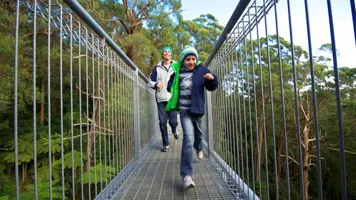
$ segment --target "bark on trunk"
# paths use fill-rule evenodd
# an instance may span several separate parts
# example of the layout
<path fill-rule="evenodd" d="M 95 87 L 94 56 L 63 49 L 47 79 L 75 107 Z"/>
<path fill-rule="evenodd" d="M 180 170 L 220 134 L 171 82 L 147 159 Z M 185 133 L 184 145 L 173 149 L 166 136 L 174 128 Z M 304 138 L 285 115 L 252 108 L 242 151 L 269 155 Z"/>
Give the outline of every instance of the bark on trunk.
<path fill-rule="evenodd" d="M 263 156 L 262 157 L 263 149 L 263 144 L 264 140 L 263 136 L 264 118 L 267 116 L 262 116 L 262 112 L 261 112 L 259 112 L 259 120 L 258 124 L 259 130 L 258 136 L 259 138 L 259 142 L 257 151 L 259 154 L 260 157 L 258 158 L 258 155 L 258 154 L 255 154 L 255 171 L 257 181 L 260 177 L 260 174 L 258 169 L 261 168 L 262 164 Z M 269 98 L 268 95 L 265 94 L 263 98 L 264 98 L 263 104 L 265 105 Z M 262 100 L 258 102 L 260 105 L 260 110 L 262 111 L 262 105 Z M 263 93 L 259 92 L 260 95 L 259 95 L 261 98 L 262 94 Z M 258 160 L 258 159 L 259 159 L 259 163 Z M 259 164 L 259 167 L 258 165 Z"/>
<path fill-rule="evenodd" d="M 258 126 L 259 128 L 259 132 L 258 134 L 259 140 L 257 152 L 255 154 L 255 170 L 256 178 L 258 181 L 260 177 L 259 170 L 258 170 L 261 166 L 262 154 L 263 136 L 263 116 L 260 115 L 259 118 Z"/>
<path fill-rule="evenodd" d="M 282 127 L 280 131 L 279 142 L 278 140 L 277 149 L 277 170 L 278 178 L 277 176 L 278 180 L 278 185 L 280 185 L 281 175 L 281 168 L 282 168 L 280 160 L 282 154 L 284 138 L 283 130 L 284 132 L 284 127 Z"/>
<path fill-rule="evenodd" d="M 309 153 L 309 136 L 310 130 L 309 123 L 307 123 L 304 128 L 303 133 L 303 141 L 304 145 L 303 158 L 303 167 L 304 189 L 304 198 L 307 199 L 308 199 L 309 194 L 308 196 L 309 177 L 309 169 L 308 162 L 310 154 Z"/>
<path fill-rule="evenodd" d="M 309 193 L 308 189 L 309 185 L 309 159 L 310 157 L 309 148 L 310 122 L 314 114 L 312 109 L 312 105 L 309 103 L 308 96 L 306 96 L 305 103 L 306 101 L 306 105 L 302 103 L 299 106 L 301 109 L 305 119 L 305 124 L 302 133 L 302 142 L 301 140 L 303 151 L 303 177 L 304 189 L 303 187 L 304 193 L 304 197 L 305 199 L 309 199 Z M 301 95 L 298 90 L 299 97 L 300 96 L 301 98 Z"/>
<path fill-rule="evenodd" d="M 89 135 L 89 139 L 87 143 L 87 150 L 86 154 L 87 156 L 87 160 L 85 170 L 88 171 L 90 169 L 92 157 L 92 147 L 93 145 L 96 132 L 96 128 L 95 127 L 97 119 L 96 118 L 98 110 L 98 101 L 99 100 L 95 101 L 94 110 L 92 114 L 92 122 L 90 126 Z"/>
<path fill-rule="evenodd" d="M 134 49 L 133 44 L 129 44 L 127 48 L 127 50 L 126 55 L 131 59 L 133 59 L 134 55 L 133 50 Z"/>
<path fill-rule="evenodd" d="M 92 121 L 90 126 L 89 135 L 89 140 L 87 143 L 87 149 L 86 151 L 87 159 L 85 167 L 86 172 L 87 171 L 90 169 L 92 157 L 92 151 L 93 145 L 95 140 L 94 139 L 96 136 L 96 129 L 95 125 L 98 125 L 99 107 L 101 108 L 103 106 L 100 99 L 92 100 L 95 102 L 94 104 L 92 116 Z M 104 85 L 102 79 L 100 85 Z M 102 95 L 103 94 L 99 95 L 102 96 Z"/>

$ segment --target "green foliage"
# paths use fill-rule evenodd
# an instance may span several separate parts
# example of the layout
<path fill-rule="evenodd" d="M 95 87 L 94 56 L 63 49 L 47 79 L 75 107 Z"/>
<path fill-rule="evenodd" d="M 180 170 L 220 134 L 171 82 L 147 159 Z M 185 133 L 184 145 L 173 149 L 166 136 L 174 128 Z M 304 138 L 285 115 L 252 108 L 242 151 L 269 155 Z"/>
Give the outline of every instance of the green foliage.
<path fill-rule="evenodd" d="M 72 158 L 72 154 L 74 158 L 74 168 L 77 168 L 81 166 L 81 163 L 77 161 L 79 161 L 81 160 L 81 156 L 82 156 L 84 161 L 85 159 L 86 161 L 86 155 L 81 155 L 81 154 L 81 152 L 75 150 L 73 155 L 73 152 L 66 153 L 63 158 L 64 168 L 67 169 L 72 169 L 73 167 Z M 53 167 L 55 167 L 57 169 L 61 169 L 62 165 L 62 160 L 60 159 L 53 162 Z"/>
<path fill-rule="evenodd" d="M 0 196 L 0 200 L 8 200 L 9 199 L 9 195 L 4 195 L 6 196 Z"/>
<path fill-rule="evenodd" d="M 0 197 L 3 196 L 8 196 L 9 199 L 13 199 L 15 196 L 15 182 L 11 176 L 4 175 L 0 175 Z"/>
<path fill-rule="evenodd" d="M 33 160 L 33 156 L 34 148 L 33 143 L 32 134 L 29 134 L 25 135 L 21 135 L 18 139 L 18 158 L 19 164 L 23 163 L 27 163 Z M 8 163 L 14 163 L 15 157 L 14 159 L 15 155 L 13 152 L 15 148 L 14 140 L 9 140 L 5 145 L 5 147 L 9 149 L 10 151 L 4 155 L 4 161 Z"/>
<path fill-rule="evenodd" d="M 58 133 L 52 133 L 51 136 L 51 144 L 50 142 L 51 148 L 51 153 L 53 154 L 60 153 L 61 151 L 61 143 L 63 142 L 64 147 L 68 147 L 69 145 L 69 141 L 67 140 L 61 140 L 61 135 Z M 38 143 L 39 152 L 42 153 L 46 153 L 48 152 L 49 142 L 48 138 L 41 138 L 41 139 Z"/>
<path fill-rule="evenodd" d="M 289 171 L 291 195 L 292 199 L 300 199 L 299 168 L 299 154 L 297 145 L 295 100 L 293 84 L 291 45 L 286 39 L 280 37 L 280 56 L 278 53 L 277 36 L 268 36 L 270 51 L 270 63 L 268 59 L 266 38 L 261 38 L 261 60 L 258 59 L 258 43 L 247 39 L 241 42 L 233 54 L 237 55 L 236 63 L 227 63 L 223 66 L 230 71 L 220 78 L 222 89 L 221 93 L 217 93 L 215 98 L 219 99 L 221 94 L 229 102 L 236 102 L 221 108 L 216 108 L 215 117 L 219 119 L 225 117 L 237 122 L 241 119 L 242 123 L 237 125 L 243 144 L 256 141 L 255 131 L 262 129 L 262 120 L 266 120 L 266 128 L 268 156 L 262 163 L 261 168 L 265 165 L 274 166 L 273 148 L 277 150 L 277 162 L 279 173 L 279 194 L 281 199 L 285 199 L 287 194 L 284 159 L 284 148 L 278 143 L 284 139 L 283 132 L 285 123 L 288 143 L 288 155 L 297 162 L 289 161 Z M 341 183 L 340 177 L 339 140 L 336 110 L 335 95 L 334 71 L 329 64 L 330 59 L 325 53 L 313 58 L 315 85 L 317 100 L 316 106 L 318 119 L 323 178 L 328 179 L 323 181 L 324 198 L 331 199 L 341 199 L 341 184 L 336 187 L 331 184 Z M 317 187 L 318 181 L 315 154 L 316 154 L 314 120 L 311 84 L 310 60 L 308 58 L 308 53 L 299 46 L 294 46 L 295 53 L 294 62 L 296 70 L 296 82 L 299 113 L 299 123 L 302 136 L 306 135 L 308 139 L 302 138 L 303 146 L 302 151 L 308 147 L 308 163 L 313 163 L 308 167 L 309 177 L 309 198 L 317 198 L 318 194 Z M 355 165 L 354 159 L 356 152 L 354 139 L 355 135 L 351 125 L 356 123 L 354 115 L 356 90 L 355 89 L 356 76 L 354 68 L 340 67 L 339 72 L 342 107 L 343 126 L 345 142 L 347 169 L 353 169 Z M 256 151 L 256 144 L 247 144 L 247 147 L 228 148 L 218 145 L 214 147 L 229 162 L 230 151 L 236 157 L 237 152 L 242 153 Z M 217 140 L 234 147 L 234 142 L 227 142 L 227 130 L 237 129 L 234 124 L 218 123 L 213 126 Z M 273 168 L 269 173 L 270 191 L 274 191 L 276 186 Z M 352 170 L 347 170 L 348 183 L 354 182 Z M 326 52 L 331 45 L 325 44 L 319 49 Z M 282 100 L 284 104 L 285 116 L 286 121 L 282 118 Z M 254 60 L 255 80 L 252 78 L 252 62 Z M 262 115 L 262 98 L 264 102 L 265 116 Z M 238 102 L 241 106 L 241 110 L 235 110 Z M 277 140 L 277 147 L 273 143 L 273 136 Z M 262 173 L 262 185 L 266 181 Z M 284 99 L 281 95 L 281 86 L 283 89 Z M 262 68 L 262 76 L 260 72 L 259 61 Z M 253 165 L 251 159 L 247 166 Z M 253 87 L 254 80 L 256 85 L 256 91 Z M 270 96 L 270 88 L 274 97 Z M 272 99 L 274 104 L 273 110 L 271 103 Z M 272 133 L 272 125 L 276 130 Z M 240 173 L 246 174 L 248 169 Z M 255 100 L 258 107 L 254 107 Z M 270 121 L 274 115 L 274 122 Z M 281 55 L 281 64 L 278 62 Z M 282 78 L 283 85 L 279 84 Z M 252 158 L 257 155 L 248 155 Z M 280 71 L 282 71 L 282 77 L 280 77 Z M 262 89 L 264 93 L 264 97 L 262 97 Z M 256 115 L 258 121 L 254 121 Z M 349 195 L 355 195 L 351 191 Z M 271 199 L 275 198 L 272 193 Z M 335 177 L 331 179 L 325 177 Z M 257 127 L 257 123 L 261 126 Z M 236 141 L 235 137 L 232 141 Z"/>
<path fill-rule="evenodd" d="M 2 162 L 0 162 L 0 174 L 1 176 L 4 172 L 3 171 L 5 168 L 5 164 Z"/>
<path fill-rule="evenodd" d="M 44 165 L 38 168 L 37 174 L 39 182 L 40 181 L 48 181 L 50 180 L 49 173 L 49 169 L 48 164 L 46 165 Z M 52 177 L 56 180 L 58 180 L 60 177 L 60 170 L 59 170 L 56 168 L 51 168 Z"/>
<path fill-rule="evenodd" d="M 182 25 L 186 31 L 190 34 L 190 44 L 194 45 L 197 50 L 199 54 L 199 59 L 203 62 L 205 62 L 208 58 L 208 57 L 220 35 L 221 34 L 224 27 L 218 24 L 218 20 L 212 15 L 210 14 L 206 14 L 208 15 L 200 15 L 200 17 L 191 21 L 188 20 L 183 22 Z"/>
<path fill-rule="evenodd" d="M 139 30 L 136 34 L 132 34 L 127 36 L 125 41 L 122 41 L 121 45 L 127 48 L 131 45 L 135 46 L 133 55 L 132 60 L 135 64 L 143 73 L 148 75 L 151 69 L 151 63 L 157 64 L 160 59 L 160 54 L 153 45 L 151 40 L 144 32 L 140 31 Z M 149 59 L 142 59 L 144 58 L 151 58 Z"/>
<path fill-rule="evenodd" d="M 42 199 L 46 200 L 53 199 L 62 199 L 62 187 L 60 186 L 60 182 L 59 180 L 56 180 L 52 181 L 52 196 L 50 196 L 49 187 L 48 189 L 49 182 L 47 181 L 41 181 L 37 183 L 37 191 L 38 199 Z M 30 184 L 25 186 L 26 192 L 23 192 L 20 194 L 20 198 L 26 200 L 30 200 L 34 198 L 34 185 Z"/>
<path fill-rule="evenodd" d="M 96 184 L 100 183 L 100 177 L 102 177 L 102 181 L 105 182 L 110 182 L 111 178 L 115 176 L 116 174 L 116 168 L 110 167 L 111 166 L 107 166 L 100 164 L 95 165 L 97 166 L 91 166 L 89 171 L 84 172 L 83 177 L 83 183 L 86 184 L 91 183 L 89 184 Z M 89 175 L 90 177 L 90 183 L 89 181 Z M 106 171 L 106 175 L 105 173 Z M 79 179 L 78 181 L 80 181 Z"/>
<path fill-rule="evenodd" d="M 145 1 L 147 0 L 134 3 L 115 1 L 102 1 L 89 3 L 88 1 L 83 1 L 83 5 L 99 22 L 115 41 L 141 70 L 145 74 L 148 76 L 150 71 L 158 62 L 161 58 L 160 51 L 164 46 L 170 46 L 173 50 L 173 54 L 172 59 L 178 60 L 182 48 L 187 45 L 193 45 L 198 49 L 200 60 L 206 61 L 210 52 L 221 33 L 224 27 L 219 24 L 217 19 L 212 14 L 205 14 L 194 20 L 182 20 L 181 0 L 167 1 Z"/>

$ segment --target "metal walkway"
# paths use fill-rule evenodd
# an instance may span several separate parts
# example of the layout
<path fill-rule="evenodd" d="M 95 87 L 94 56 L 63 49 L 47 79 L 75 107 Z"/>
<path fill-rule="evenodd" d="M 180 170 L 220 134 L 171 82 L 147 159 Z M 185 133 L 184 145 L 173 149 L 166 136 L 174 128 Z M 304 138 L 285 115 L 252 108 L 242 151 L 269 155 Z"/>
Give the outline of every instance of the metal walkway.
<path fill-rule="evenodd" d="M 165 153 L 160 152 L 160 147 L 161 143 L 159 138 L 155 143 L 141 160 L 141 162 L 125 181 L 119 189 L 113 199 L 195 199 L 236 199 L 236 197 L 225 183 L 221 174 L 214 165 L 212 161 L 205 156 L 203 160 L 199 160 L 194 156 L 194 175 L 193 179 L 196 183 L 196 187 L 185 190 L 182 189 L 182 180 L 180 176 L 180 154 L 182 142 L 182 135 L 177 141 L 170 135 L 170 151 Z"/>
<path fill-rule="evenodd" d="M 155 92 L 148 86 L 149 80 L 112 39 L 112 32 L 107 33 L 81 5 L 77 0 L 50 1 L 38 0 L 21 0 L 0 2 L 0 10 L 6 17 L 0 19 L 0 43 L 6 46 L 0 57 L 3 88 L 0 92 L 0 97 L 9 97 L 2 101 L 0 135 L 4 138 L 0 143 L 0 199 L 83 199 L 87 200 L 130 199 L 294 199 L 356 199 L 355 184 L 355 133 L 353 128 L 356 92 L 354 62 L 349 67 L 338 63 L 341 58 L 337 49 L 348 42 L 353 51 L 356 40 L 356 13 L 355 0 L 338 4 L 334 10 L 330 0 L 324 1 L 323 6 L 306 1 L 288 0 L 240 0 L 209 56 L 204 63 L 219 78 L 220 86 L 215 92 L 206 92 L 205 138 L 205 160 L 194 159 L 194 179 L 196 187 L 183 191 L 180 173 L 180 151 L 182 139 L 176 140 L 171 136 L 171 150 L 165 154 L 160 152 L 161 143 Z M 314 29 L 323 29 L 323 36 L 330 36 L 320 48 L 311 44 L 319 35 Z M 291 13 L 298 13 L 297 22 L 298 26 L 294 27 Z M 172 41 L 172 45 L 183 45 L 182 40 Z M 309 36 L 301 42 L 295 35 Z M 299 19 L 305 19 L 303 28 L 296 28 L 304 23 Z M 116 6 L 122 6 L 120 1 L 115 1 Z M 312 23 L 319 18 L 321 23 Z M 14 56 L 9 49 L 14 48 Z M 342 20 L 347 14 L 348 20 Z M 13 131 L 13 140 L 9 135 Z M 128 39 L 123 36 L 120 41 Z"/>

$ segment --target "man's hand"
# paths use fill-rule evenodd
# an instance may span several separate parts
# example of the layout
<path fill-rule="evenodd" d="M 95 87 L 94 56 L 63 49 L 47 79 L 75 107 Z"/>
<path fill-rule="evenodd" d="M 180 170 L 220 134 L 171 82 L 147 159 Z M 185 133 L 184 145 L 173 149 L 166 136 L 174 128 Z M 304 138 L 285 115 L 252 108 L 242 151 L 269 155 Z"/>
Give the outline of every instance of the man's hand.
<path fill-rule="evenodd" d="M 165 85 L 161 82 L 157 82 L 157 86 L 156 84 L 157 88 L 163 88 L 164 86 Z"/>
<path fill-rule="evenodd" d="M 210 73 L 208 73 L 203 76 L 203 77 L 208 80 L 214 80 L 214 76 Z"/>

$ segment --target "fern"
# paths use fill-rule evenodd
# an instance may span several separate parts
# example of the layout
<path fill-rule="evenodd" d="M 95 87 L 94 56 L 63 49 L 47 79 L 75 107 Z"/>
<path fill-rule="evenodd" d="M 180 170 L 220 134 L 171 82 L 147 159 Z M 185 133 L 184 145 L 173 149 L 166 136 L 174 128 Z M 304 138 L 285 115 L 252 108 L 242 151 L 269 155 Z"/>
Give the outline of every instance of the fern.
<path fill-rule="evenodd" d="M 71 152 L 64 154 L 64 166 L 65 170 L 67 168 L 71 169 L 72 167 L 72 152 Z M 75 150 L 74 153 L 74 168 L 76 168 L 80 167 L 80 162 L 77 162 L 81 160 L 81 152 Z M 57 160 L 53 163 L 53 167 L 60 169 L 61 167 L 62 160 L 60 159 L 58 160 Z M 86 160 L 86 156 L 87 155 L 83 154 L 83 160 Z"/>
<path fill-rule="evenodd" d="M 34 150 L 33 143 L 33 135 L 31 134 L 25 134 L 27 135 L 23 135 L 18 138 L 18 158 L 19 164 L 23 163 L 27 163 L 34 159 L 33 154 Z M 10 150 L 4 154 L 4 158 L 3 160 L 8 163 L 12 163 L 15 162 L 14 147 L 14 140 L 10 140 L 4 145 Z"/>
<path fill-rule="evenodd" d="M 94 166 L 91 166 L 89 171 L 87 171 L 83 174 L 83 183 L 88 184 L 89 182 L 89 173 L 90 171 L 90 184 L 96 183 L 94 184 L 100 183 L 100 174 L 102 177 L 102 181 L 105 182 L 105 181 L 108 182 L 110 181 L 111 177 L 115 176 L 116 172 L 116 168 L 110 167 L 112 166 L 106 166 L 101 164 L 97 164 L 99 165 L 96 165 L 96 171 Z M 106 175 L 104 174 L 105 172 L 106 170 Z M 95 177 L 96 175 L 96 179 L 95 181 Z M 106 176 L 106 181 L 105 179 Z M 101 170 L 101 174 L 100 172 Z"/>
<path fill-rule="evenodd" d="M 40 181 L 42 182 L 38 182 L 37 187 L 37 191 L 38 199 L 50 199 L 49 186 L 48 188 L 49 182 L 45 181 Z M 52 182 L 52 199 L 62 199 L 62 188 L 59 183 L 61 182 L 59 180 L 55 180 L 53 181 Z M 34 185 L 30 184 L 25 186 L 26 192 L 21 193 L 20 197 L 22 197 L 19 199 L 28 200 L 32 200 L 34 197 Z"/>

